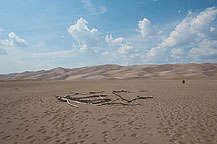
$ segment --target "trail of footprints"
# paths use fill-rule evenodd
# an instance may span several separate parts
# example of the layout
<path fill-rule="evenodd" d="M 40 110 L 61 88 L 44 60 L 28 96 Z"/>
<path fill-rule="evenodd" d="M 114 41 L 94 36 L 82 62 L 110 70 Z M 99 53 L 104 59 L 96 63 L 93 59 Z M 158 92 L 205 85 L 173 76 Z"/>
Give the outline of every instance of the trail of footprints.
<path fill-rule="evenodd" d="M 145 125 L 145 124 L 132 108 L 126 107 L 113 107 L 111 113 L 110 111 L 102 114 L 106 109 L 98 110 L 99 115 L 94 115 L 95 111 L 91 112 L 91 110 L 80 110 L 72 109 L 69 107 L 63 107 L 54 102 L 49 104 L 49 106 L 44 108 L 44 111 L 38 112 L 33 108 L 31 103 L 24 105 L 18 109 L 13 111 L 9 111 L 9 113 L 12 112 L 13 117 L 6 117 L 4 122 L 1 122 L 1 125 L 11 125 L 11 129 L 15 131 L 13 135 L 6 135 L 6 132 L 2 131 L 0 132 L 1 138 L 5 143 L 13 139 L 14 143 L 28 143 L 32 144 L 43 143 L 62 143 L 60 144 L 69 143 L 91 143 L 96 144 L 102 142 L 106 143 L 117 142 L 122 140 L 129 136 L 133 138 L 137 138 L 141 130 L 149 130 Z M 94 123 L 98 124 L 100 128 L 96 135 L 93 132 Z M 121 109 L 116 112 L 116 108 Z M 143 123 L 137 123 L 138 120 Z M 95 138 L 99 136 L 99 140 Z M 90 123 L 91 119 L 93 123 Z"/>
<path fill-rule="evenodd" d="M 212 144 L 215 139 L 217 138 L 217 134 L 216 115 L 215 106 L 200 101 L 205 101 L 205 97 L 196 97 L 199 95 L 195 94 L 190 94 L 186 92 L 182 95 L 182 98 L 177 98 L 181 96 L 180 95 L 174 94 L 170 97 L 174 97 L 179 99 L 180 100 L 172 101 L 169 100 L 162 103 L 162 101 L 158 102 L 157 101 L 155 105 L 153 105 L 153 109 L 157 114 L 157 118 L 160 120 L 158 128 L 157 128 L 159 133 L 168 137 L 170 143 L 195 143 L 200 144 L 207 143 Z M 205 110 L 209 109 L 206 107 L 210 107 L 208 112 Z"/>
<path fill-rule="evenodd" d="M 213 144 L 213 139 L 217 139 L 217 116 L 215 106 L 210 104 L 205 97 L 197 97 L 190 93 L 186 92 L 179 95 L 171 90 L 171 95 L 165 98 L 155 99 L 149 103 L 150 102 L 144 102 L 146 107 L 138 107 L 112 106 L 107 110 L 104 106 L 96 109 L 89 109 L 85 107 L 79 110 L 71 108 L 65 105 L 52 101 L 48 103 L 40 102 L 42 107 L 40 107 L 41 111 L 37 111 L 38 104 L 31 100 L 21 101 L 15 105 L 8 107 L 10 106 L 4 105 L 5 111 L 0 113 L 0 141 L 4 144 L 13 142 L 14 144 L 25 143 L 35 144 L 39 143 L 74 144 L 80 144 L 119 143 L 123 143 L 130 139 L 138 139 L 139 143 L 144 144 L 149 142 L 142 138 L 146 136 L 152 137 L 156 134 L 155 130 L 160 134 L 168 137 L 170 143 L 192 143 L 196 142 L 199 144 L 208 143 Z M 152 113 L 155 113 L 154 117 L 157 121 L 156 125 L 156 129 L 151 126 L 148 119 Z M 154 95 L 160 95 L 165 91 L 161 89 Z M 204 111 L 205 107 L 209 107 L 209 111 Z M 7 112 L 7 117 L 4 117 L 5 113 L 3 112 Z M 8 134 L 8 131 L 12 131 L 13 133 Z M 172 100 L 171 97 L 178 100 Z"/>

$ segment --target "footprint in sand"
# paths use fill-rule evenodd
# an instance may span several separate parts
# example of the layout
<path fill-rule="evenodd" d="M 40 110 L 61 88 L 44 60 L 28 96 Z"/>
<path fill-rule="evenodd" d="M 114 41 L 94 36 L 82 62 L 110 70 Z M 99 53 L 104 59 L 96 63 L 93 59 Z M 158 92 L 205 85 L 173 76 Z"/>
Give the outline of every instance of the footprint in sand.
<path fill-rule="evenodd" d="M 30 144 L 37 144 L 38 143 L 37 140 L 38 139 L 34 139 L 30 141 Z"/>
<path fill-rule="evenodd" d="M 35 136 L 33 135 L 31 135 L 25 138 L 28 140 L 31 139 Z"/>
<path fill-rule="evenodd" d="M 115 141 L 119 139 L 120 138 L 114 137 L 116 138 L 112 138 L 112 141 Z"/>
<path fill-rule="evenodd" d="M 102 124 L 107 124 L 107 122 L 106 121 L 102 121 Z"/>
<path fill-rule="evenodd" d="M 102 134 L 103 134 L 104 142 L 107 142 L 108 136 L 108 131 L 103 131 Z"/>
<path fill-rule="evenodd" d="M 46 141 L 52 138 L 50 136 L 46 136 L 48 137 L 44 138 L 44 141 Z"/>
<path fill-rule="evenodd" d="M 133 137 L 137 137 L 137 134 L 136 133 L 132 133 L 131 136 Z"/>
<path fill-rule="evenodd" d="M 9 138 L 11 136 L 6 136 L 2 138 L 3 140 Z"/>
<path fill-rule="evenodd" d="M 104 117 L 100 118 L 99 117 L 98 121 L 101 121 L 106 118 Z"/>

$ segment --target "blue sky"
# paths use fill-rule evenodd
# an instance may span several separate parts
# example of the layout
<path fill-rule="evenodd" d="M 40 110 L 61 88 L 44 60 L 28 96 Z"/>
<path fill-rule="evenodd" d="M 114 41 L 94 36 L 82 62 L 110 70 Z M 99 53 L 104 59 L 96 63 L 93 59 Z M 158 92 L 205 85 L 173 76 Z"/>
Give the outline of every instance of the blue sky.
<path fill-rule="evenodd" d="M 71 68 L 94 65 L 109 64 L 131 65 L 140 64 L 191 63 L 217 62 L 217 0 L 45 0 L 0 0 L 0 74 L 47 69 L 58 67 L 64 67 Z"/>

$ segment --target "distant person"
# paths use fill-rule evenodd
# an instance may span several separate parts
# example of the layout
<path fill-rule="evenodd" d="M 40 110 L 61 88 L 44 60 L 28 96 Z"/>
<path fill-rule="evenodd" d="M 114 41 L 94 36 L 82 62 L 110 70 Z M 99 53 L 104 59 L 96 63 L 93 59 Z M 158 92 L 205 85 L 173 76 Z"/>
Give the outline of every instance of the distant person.
<path fill-rule="evenodd" d="M 184 84 L 187 82 L 184 80 L 181 82 Z"/>

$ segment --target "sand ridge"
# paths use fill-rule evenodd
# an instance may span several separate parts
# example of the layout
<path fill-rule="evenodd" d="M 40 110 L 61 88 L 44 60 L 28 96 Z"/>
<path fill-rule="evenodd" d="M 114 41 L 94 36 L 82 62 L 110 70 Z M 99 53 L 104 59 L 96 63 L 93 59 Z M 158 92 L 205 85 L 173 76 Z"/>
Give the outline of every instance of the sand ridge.
<path fill-rule="evenodd" d="M 111 65 L 91 66 L 71 69 L 61 68 L 60 67 L 45 71 L 45 70 L 33 72 L 29 71 L 21 73 L 17 73 L 4 75 L 0 75 L 0 80 L 32 79 L 37 80 L 63 80 L 86 79 L 133 79 L 137 78 L 156 79 L 167 79 L 186 78 L 190 78 L 199 79 L 203 78 L 216 79 L 217 75 L 217 63 L 205 63 L 203 64 L 171 64 L 157 65 L 151 64 L 141 65 L 127 66 Z"/>

